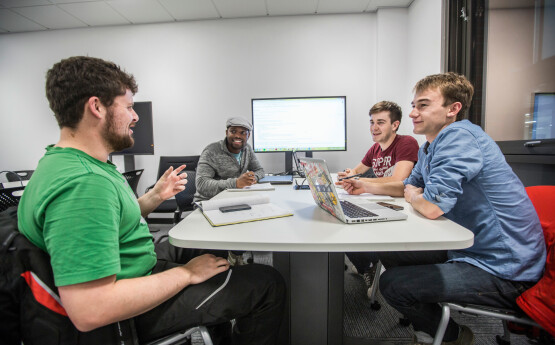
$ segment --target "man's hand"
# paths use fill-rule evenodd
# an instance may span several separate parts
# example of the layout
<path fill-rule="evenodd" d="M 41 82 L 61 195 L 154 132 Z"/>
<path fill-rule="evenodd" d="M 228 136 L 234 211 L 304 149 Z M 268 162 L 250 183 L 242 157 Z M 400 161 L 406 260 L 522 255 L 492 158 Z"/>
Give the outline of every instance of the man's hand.
<path fill-rule="evenodd" d="M 220 273 L 225 271 L 229 269 L 230 263 L 226 259 L 209 254 L 205 254 L 194 258 L 187 263 L 183 267 L 190 273 L 189 284 L 198 284 L 203 282 Z"/>
<path fill-rule="evenodd" d="M 241 188 L 255 184 L 257 181 L 254 172 L 251 171 L 247 171 L 238 178 L 237 178 L 236 182 L 236 186 L 237 188 Z"/>
<path fill-rule="evenodd" d="M 429 219 L 435 219 L 443 215 L 444 213 L 439 206 L 426 200 L 423 195 L 424 189 L 411 185 L 406 185 L 404 191 L 404 196 L 406 201 L 411 204 L 413 208 L 421 214 Z"/>
<path fill-rule="evenodd" d="M 87 332 L 102 326 L 142 314 L 167 300 L 189 285 L 201 283 L 218 274 L 227 270 L 231 264 L 225 259 L 208 254 L 191 259 L 187 264 L 169 269 L 162 272 L 141 277 L 116 280 L 116 274 L 110 276 L 87 282 L 59 287 L 59 294 L 64 307 L 73 323 L 80 331 Z"/>
<path fill-rule="evenodd" d="M 409 203 L 411 203 L 416 200 L 416 198 L 424 192 L 423 188 L 416 187 L 412 185 L 408 184 L 406 186 L 405 184 L 404 194 L 405 200 Z"/>
<path fill-rule="evenodd" d="M 365 182 L 359 180 L 355 178 L 350 178 L 352 179 L 347 179 L 340 182 L 343 184 L 343 189 L 349 193 L 350 194 L 354 194 L 356 195 L 361 194 L 367 192 L 365 187 Z"/>
<path fill-rule="evenodd" d="M 145 217 L 160 205 L 163 201 L 168 199 L 185 189 L 185 185 L 187 182 L 187 173 L 178 174 L 185 168 L 185 164 L 180 166 L 174 170 L 172 166 L 167 170 L 157 182 L 152 189 L 138 199 L 139 204 L 141 211 L 141 215 Z"/>
<path fill-rule="evenodd" d="M 157 182 L 153 188 L 153 192 L 158 195 L 161 201 L 167 200 L 185 189 L 185 184 L 187 184 L 187 173 L 178 174 L 187 166 L 185 164 L 180 166 L 174 170 L 172 166 L 167 170 Z"/>
<path fill-rule="evenodd" d="M 340 172 L 337 173 L 338 182 L 337 180 L 335 183 L 337 185 L 343 185 L 343 181 L 339 181 L 339 179 L 344 178 L 348 176 L 351 176 L 355 174 L 353 170 L 349 169 L 345 169 L 344 171 Z"/>

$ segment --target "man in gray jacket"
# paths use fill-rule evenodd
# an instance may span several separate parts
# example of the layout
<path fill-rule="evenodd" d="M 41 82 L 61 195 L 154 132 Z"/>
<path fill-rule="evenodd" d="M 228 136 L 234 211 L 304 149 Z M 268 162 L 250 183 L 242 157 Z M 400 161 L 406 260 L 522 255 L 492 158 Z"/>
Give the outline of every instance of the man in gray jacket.
<path fill-rule="evenodd" d="M 242 188 L 257 183 L 259 179 L 263 178 L 265 174 L 263 169 L 256 157 L 252 148 L 247 142 L 250 136 L 252 129 L 252 125 L 248 120 L 238 117 L 228 118 L 226 125 L 226 135 L 225 139 L 209 144 L 203 151 L 200 157 L 196 173 L 196 192 L 194 200 L 195 202 L 209 199 L 227 188 Z"/>

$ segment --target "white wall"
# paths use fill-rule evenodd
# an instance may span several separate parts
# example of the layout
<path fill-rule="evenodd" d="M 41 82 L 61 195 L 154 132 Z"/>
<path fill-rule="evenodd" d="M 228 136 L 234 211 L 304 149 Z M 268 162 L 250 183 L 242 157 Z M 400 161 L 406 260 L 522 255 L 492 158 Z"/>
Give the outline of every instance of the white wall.
<path fill-rule="evenodd" d="M 0 35 L 0 122 L 3 134 L 0 140 L 0 170 L 33 169 L 44 152 L 43 147 L 58 140 L 58 128 L 44 96 L 44 77 L 47 70 L 60 59 L 74 55 L 89 55 L 114 61 L 136 77 L 140 89 L 134 101 L 153 101 L 155 156 L 136 156 L 136 167 L 145 169 L 138 192 L 155 181 L 159 155 L 197 155 L 208 143 L 224 138 L 225 119 L 230 116 L 250 117 L 250 98 L 262 97 L 347 95 L 348 152 L 316 153 L 315 157 L 327 159 L 331 169 L 336 170 L 356 165 L 372 143 L 368 128 L 368 108 L 379 100 L 390 99 L 402 105 L 405 115 L 400 134 L 412 134 L 412 126 L 409 117 L 412 84 L 426 74 L 440 72 L 441 0 L 415 0 L 409 9 L 382 9 L 373 14 L 300 16 L 223 20 L 66 30 L 45 32 Z M 283 171 L 284 154 L 258 154 L 267 172 Z M 123 160 L 117 156 L 114 161 L 123 169 Z M 412 46 L 420 53 L 414 57 Z M 422 35 L 426 36 L 422 45 Z"/>
<path fill-rule="evenodd" d="M 403 107 L 404 117 L 404 121 L 401 125 L 400 131 L 404 130 L 412 134 L 413 127 L 412 122 L 408 116 L 412 108 L 410 104 L 413 99 L 413 88 L 416 83 L 425 76 L 442 72 L 442 42 L 445 38 L 442 34 L 442 17 L 443 9 L 441 0 L 425 0 L 413 2 L 409 9 L 408 20 L 408 45 L 406 53 L 406 57 L 407 70 L 406 81 L 407 92 L 403 93 L 402 97 L 406 97 L 406 103 Z M 425 137 L 421 135 L 414 135 L 420 144 L 425 143 Z"/>

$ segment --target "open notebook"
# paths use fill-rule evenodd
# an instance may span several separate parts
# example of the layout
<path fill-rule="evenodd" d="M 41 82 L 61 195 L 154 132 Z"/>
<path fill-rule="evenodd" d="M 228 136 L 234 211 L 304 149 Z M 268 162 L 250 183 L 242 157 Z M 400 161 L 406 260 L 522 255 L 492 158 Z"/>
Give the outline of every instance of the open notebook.
<path fill-rule="evenodd" d="M 270 198 L 265 195 L 253 195 L 249 196 L 225 198 L 208 200 L 197 203 L 203 214 L 212 226 L 220 226 L 276 218 L 290 216 L 294 215 L 291 211 L 282 208 L 274 204 L 270 203 Z M 239 205 L 246 204 L 250 206 L 250 209 L 230 212 L 224 212 L 220 211 L 220 207 Z"/>

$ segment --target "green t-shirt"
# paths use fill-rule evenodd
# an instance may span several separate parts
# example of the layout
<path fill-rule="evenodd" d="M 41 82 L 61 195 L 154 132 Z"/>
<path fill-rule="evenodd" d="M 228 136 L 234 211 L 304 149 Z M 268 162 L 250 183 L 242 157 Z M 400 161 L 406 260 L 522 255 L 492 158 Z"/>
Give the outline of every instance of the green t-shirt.
<path fill-rule="evenodd" d="M 25 189 L 18 208 L 19 230 L 33 243 L 50 254 L 56 286 L 62 286 L 91 281 L 116 274 L 118 279 L 149 275 L 156 261 L 152 238 L 147 225 L 141 214 L 137 199 L 123 176 L 119 173 L 111 162 L 102 162 L 77 149 L 49 146 Z"/>

